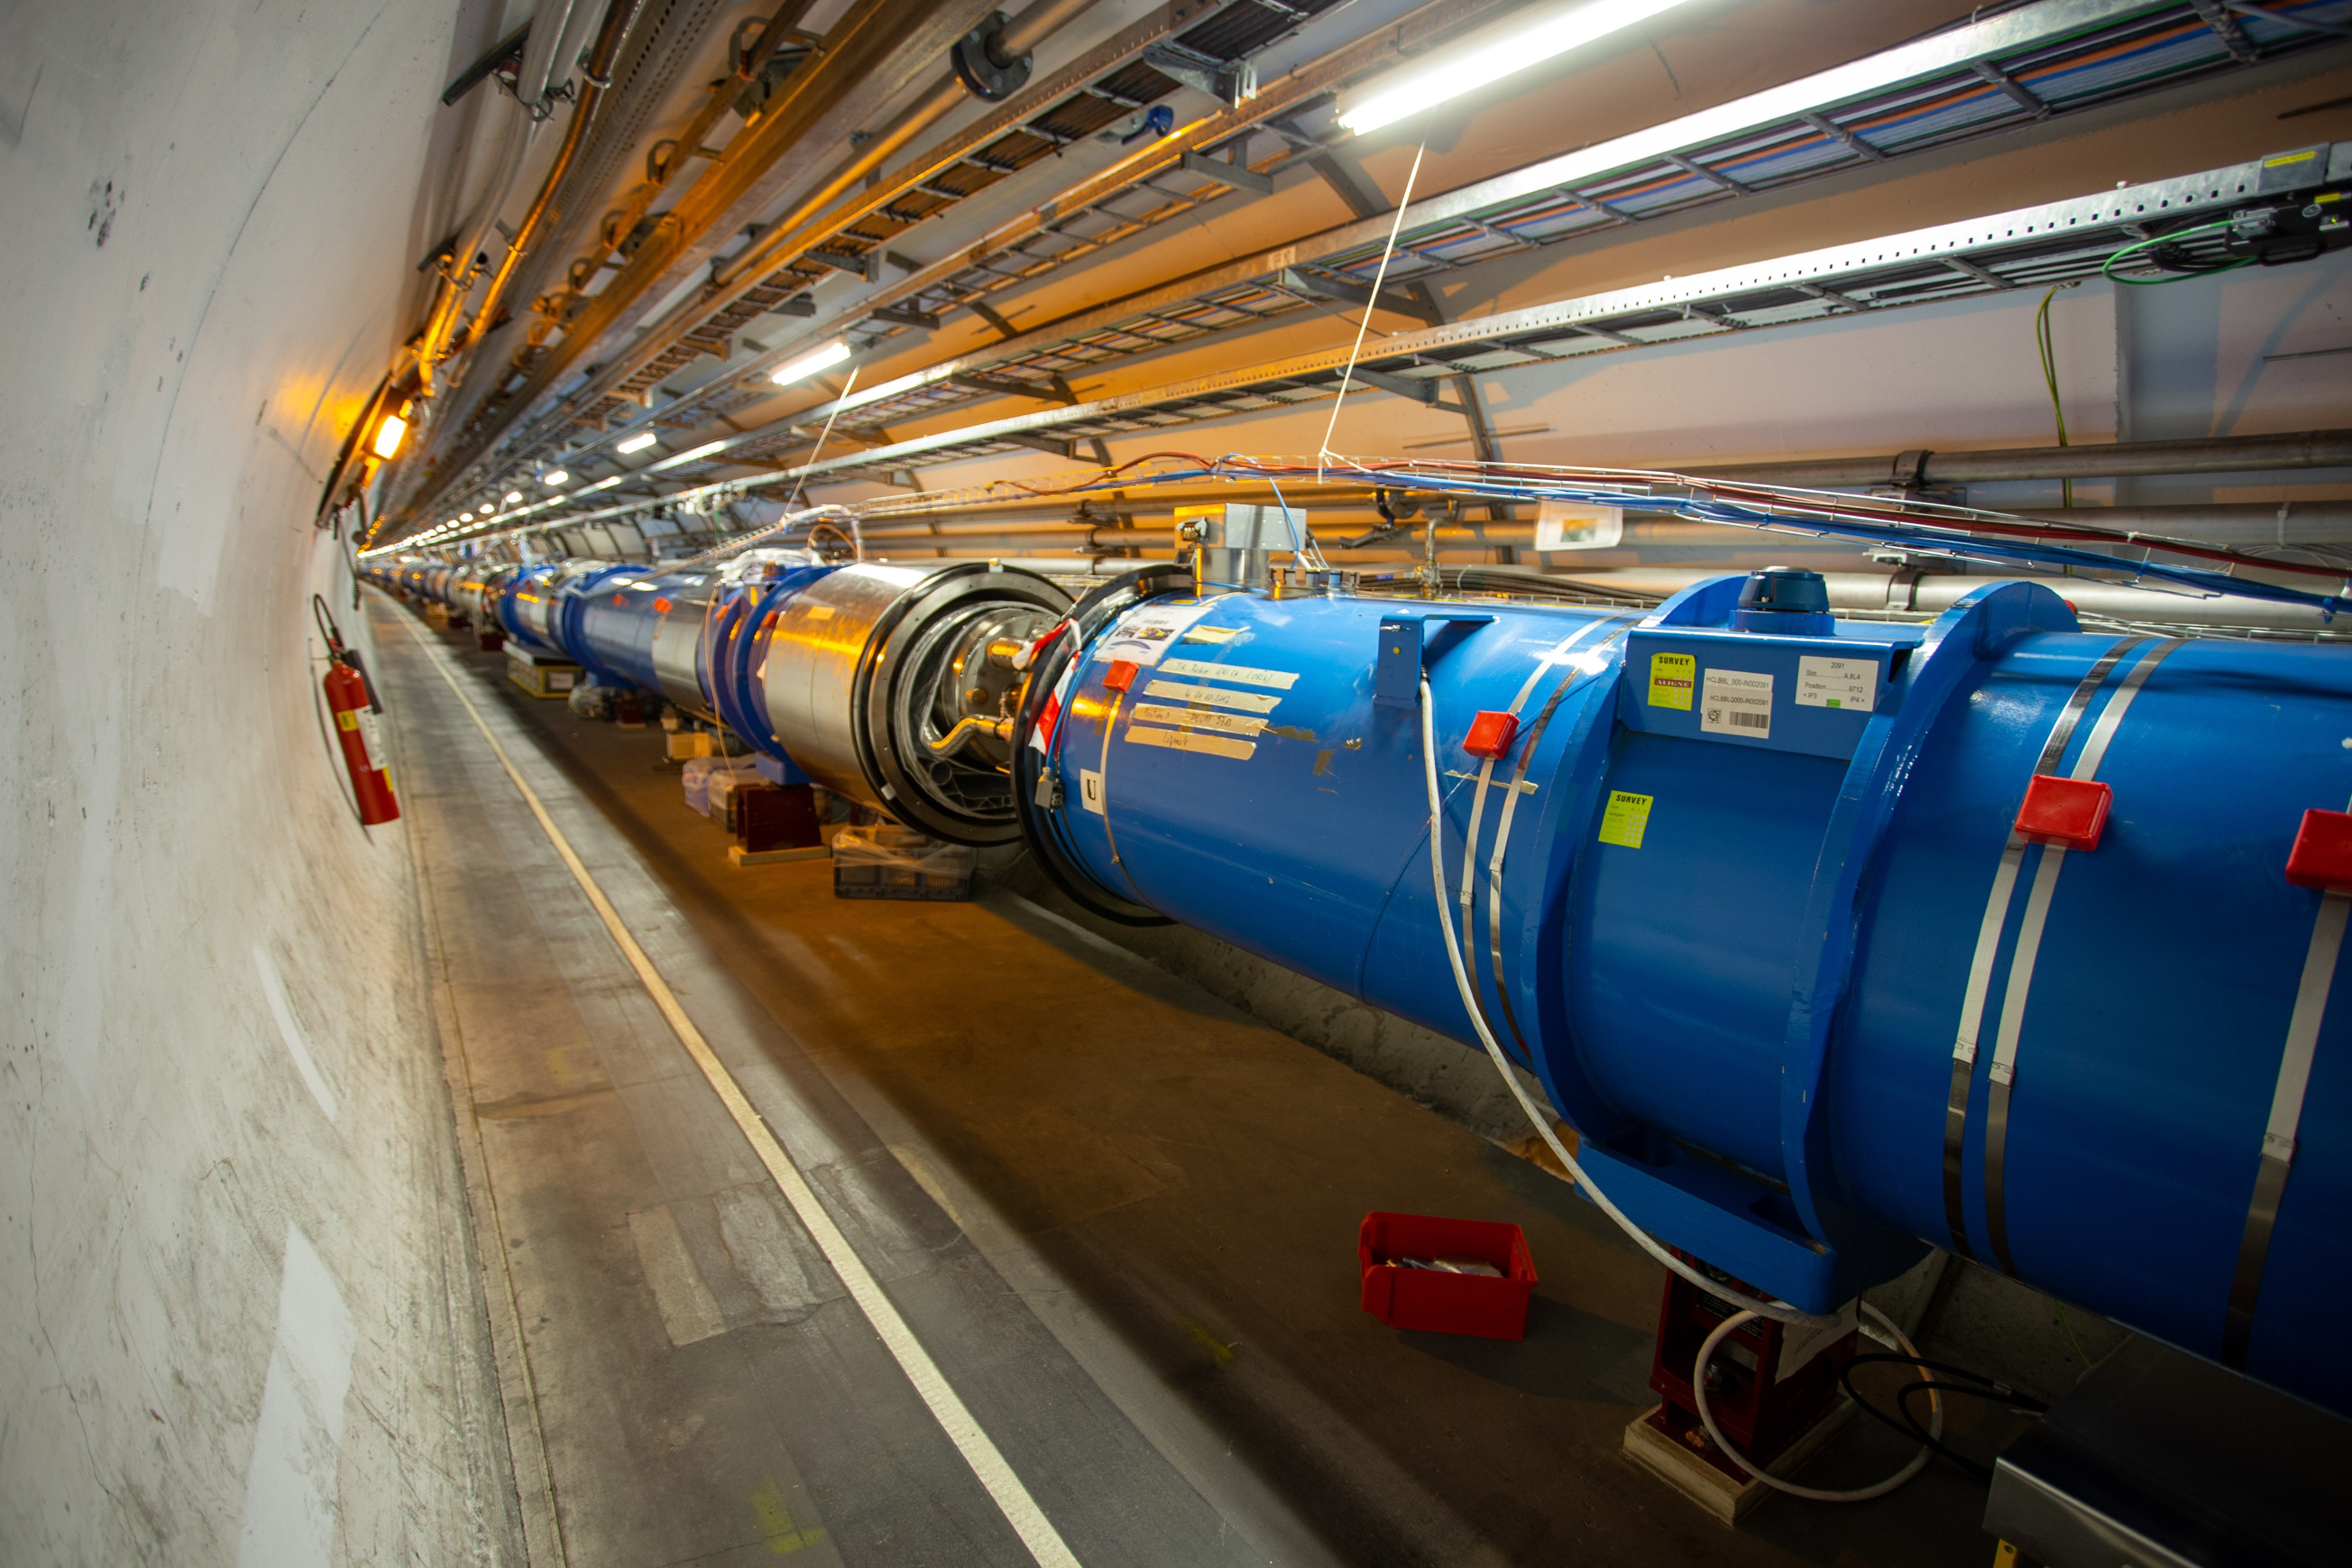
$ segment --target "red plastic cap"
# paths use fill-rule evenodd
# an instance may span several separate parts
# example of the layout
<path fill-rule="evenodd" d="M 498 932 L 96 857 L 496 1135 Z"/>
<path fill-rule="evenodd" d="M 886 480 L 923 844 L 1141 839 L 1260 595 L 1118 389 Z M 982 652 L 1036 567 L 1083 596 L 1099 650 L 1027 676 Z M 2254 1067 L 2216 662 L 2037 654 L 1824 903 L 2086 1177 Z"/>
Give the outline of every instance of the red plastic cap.
<path fill-rule="evenodd" d="M 2285 876 L 2290 884 L 2328 891 L 2352 891 L 2352 813 L 2309 808 L 2305 814 L 2286 866 Z"/>
<path fill-rule="evenodd" d="M 1515 716 L 1507 712 L 1483 710 L 1477 713 L 1464 742 L 1464 750 L 1470 755 L 1490 759 L 1499 759 L 1507 755 L 1516 738 L 1519 723 Z"/>
<path fill-rule="evenodd" d="M 1104 689 L 1114 691 L 1125 692 L 1130 689 L 1139 671 L 1139 667 L 1134 661 L 1116 660 L 1109 663 L 1104 677 Z"/>
<path fill-rule="evenodd" d="M 2031 782 L 2015 824 L 2017 833 L 2030 839 L 2077 850 L 2095 850 L 2098 846 L 2108 816 L 2113 793 L 2109 785 L 2099 782 L 2036 774 Z"/>

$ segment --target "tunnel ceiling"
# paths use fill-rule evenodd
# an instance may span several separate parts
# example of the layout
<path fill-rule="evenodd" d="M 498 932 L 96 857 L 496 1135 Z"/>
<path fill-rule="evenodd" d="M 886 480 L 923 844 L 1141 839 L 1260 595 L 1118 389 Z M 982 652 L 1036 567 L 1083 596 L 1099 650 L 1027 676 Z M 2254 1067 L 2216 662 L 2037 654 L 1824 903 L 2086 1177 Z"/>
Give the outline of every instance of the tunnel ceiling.
<path fill-rule="evenodd" d="M 418 433 L 391 463 L 370 542 L 466 536 L 795 476 L 921 489 L 924 466 L 993 453 L 1108 462 L 1108 439 L 1328 396 L 1333 356 L 1371 304 L 1370 384 L 1434 405 L 1465 378 L 1521 363 L 2058 279 L 2081 269 L 2031 246 L 1779 287 L 1688 291 L 1611 310 L 1572 309 L 1628 244 L 1713 225 L 1693 264 L 1760 263 L 1792 247 L 1737 237 L 1812 194 L 1902 186 L 1969 154 L 2271 79 L 2332 36 L 2293 20 L 2181 1 L 2044 0 L 2008 6 L 1706 0 L 1676 5 L 1467 96 L 1357 135 L 1339 115 L 1369 85 L 1402 79 L 1454 43 L 1533 13 L 1507 0 L 1182 0 L 1165 5 L 1037 0 L 1008 24 L 1038 34 L 1026 63 L 970 90 L 951 58 L 987 8 L 872 0 L 787 3 L 771 15 L 688 0 L 619 0 L 610 86 L 552 103 L 473 272 L 440 255 L 455 332 L 446 345 L 421 332 L 382 395 L 415 408 Z M 521 115 L 501 63 L 477 84 L 468 155 L 486 180 L 505 118 Z M 2095 190 L 2053 142 L 2048 195 Z M 1872 231 L 1822 233 L 1821 245 L 1912 228 L 1897 198 Z M 835 363 L 779 386 L 774 375 L 834 345 Z M 1479 457 L 1495 447 L 1474 401 L 1461 406 Z M 503 266 L 513 278 L 493 300 L 483 280 Z"/>

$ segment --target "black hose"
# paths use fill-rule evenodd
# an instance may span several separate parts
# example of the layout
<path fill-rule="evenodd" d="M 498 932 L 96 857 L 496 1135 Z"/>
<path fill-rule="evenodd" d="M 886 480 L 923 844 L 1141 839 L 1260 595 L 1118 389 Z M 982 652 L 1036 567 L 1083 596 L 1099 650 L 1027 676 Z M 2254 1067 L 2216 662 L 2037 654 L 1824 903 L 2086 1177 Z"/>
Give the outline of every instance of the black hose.
<path fill-rule="evenodd" d="M 1839 1380 L 1843 1391 L 1857 1406 L 1885 1426 L 1922 1444 L 1983 1482 L 1991 1481 L 1991 1468 L 1960 1453 L 1931 1436 L 1908 1407 L 1911 1398 L 1925 1390 L 1966 1396 L 2036 1415 L 2047 1413 L 2047 1403 L 2018 1392 L 1981 1373 L 1930 1359 L 1896 1352 L 1873 1352 L 1855 1355 L 1841 1369 Z M 1920 1380 L 1905 1384 L 1895 1395 L 1896 1414 L 1890 1415 L 1862 1397 L 1852 1382 L 1854 1367 L 1875 1363 L 1897 1364 L 1921 1373 Z"/>

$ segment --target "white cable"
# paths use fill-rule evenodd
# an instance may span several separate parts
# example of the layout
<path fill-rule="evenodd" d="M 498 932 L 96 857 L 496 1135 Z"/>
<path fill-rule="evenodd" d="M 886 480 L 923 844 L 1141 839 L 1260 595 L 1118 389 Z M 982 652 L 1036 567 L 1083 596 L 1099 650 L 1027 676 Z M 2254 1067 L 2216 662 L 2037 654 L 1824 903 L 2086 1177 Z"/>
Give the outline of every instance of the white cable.
<path fill-rule="evenodd" d="M 1716 1423 L 1709 1407 L 1705 1386 L 1706 1370 L 1717 1347 L 1729 1333 L 1758 1314 L 1744 1310 L 1722 1321 L 1703 1342 L 1694 1366 L 1692 1384 L 1697 1412 L 1707 1433 L 1717 1447 L 1752 1478 L 1778 1490 L 1809 1500 L 1828 1502 L 1866 1501 L 1890 1493 L 1919 1474 L 1932 1458 L 1933 1448 L 1924 1443 L 1916 1456 L 1893 1476 L 1864 1489 L 1832 1490 L 1803 1487 L 1770 1475 L 1732 1447 Z M 1860 1307 L 1885 1329 L 1906 1356 L 1918 1360 L 1918 1352 L 1898 1327 L 1878 1308 L 1863 1301 Z M 1941 1398 L 1932 1373 L 1924 1366 L 1917 1369 L 1920 1379 L 1930 1386 L 1930 1437 L 1942 1437 Z"/>
<path fill-rule="evenodd" d="M 806 465 L 803 468 L 785 504 L 787 511 L 798 501 L 808 475 L 807 470 L 814 466 L 828 441 L 832 428 L 849 395 L 854 390 L 862 365 L 853 365 L 843 392 L 834 402 L 834 406 L 826 419 Z M 858 543 L 858 559 L 862 559 L 862 539 Z"/>
<path fill-rule="evenodd" d="M 1702 1274 L 1650 1237 L 1605 1195 L 1569 1152 L 1519 1084 L 1484 1016 L 1483 1009 L 1467 974 L 1446 898 L 1443 850 L 1444 822 L 1435 759 L 1433 704 L 1426 674 L 1420 682 L 1421 724 L 1430 819 L 1430 858 L 1438 915 L 1456 986 L 1473 1026 L 1505 1082 L 1536 1130 L 1583 1193 L 1643 1249 L 1674 1273 L 1700 1289 L 1751 1314 L 1790 1324 L 1820 1327 L 1834 1322 L 1834 1318 L 1804 1312 L 1787 1304 L 1750 1299 Z"/>
<path fill-rule="evenodd" d="M 1416 151 L 1373 283 L 1337 395 L 1318 458 L 1318 481 L 1326 460 L 1332 455 L 1330 445 L 1339 415 L 1365 339 L 1372 311 L 1378 302 L 1389 266 L 1415 184 L 1426 146 L 1425 139 Z"/>

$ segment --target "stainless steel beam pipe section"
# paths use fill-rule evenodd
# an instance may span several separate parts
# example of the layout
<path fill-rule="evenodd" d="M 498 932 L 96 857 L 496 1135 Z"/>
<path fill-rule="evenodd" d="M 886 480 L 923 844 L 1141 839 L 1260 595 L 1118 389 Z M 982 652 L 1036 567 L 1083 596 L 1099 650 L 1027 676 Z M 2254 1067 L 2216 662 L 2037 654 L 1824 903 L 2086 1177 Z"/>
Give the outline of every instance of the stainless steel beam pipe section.
<path fill-rule="evenodd" d="M 996 563 L 932 562 L 902 565 L 866 562 L 844 567 L 795 592 L 781 606 L 758 676 L 768 722 L 795 765 L 829 789 L 888 813 L 908 826 L 958 842 L 982 845 L 1013 841 L 1021 832 L 1009 793 L 1010 752 L 992 730 L 942 755 L 937 747 L 969 717 L 992 722 L 1011 716 L 1019 676 L 985 657 L 997 639 L 1030 641 L 1062 618 L 1073 596 L 1040 574 Z"/>
<path fill-rule="evenodd" d="M 1684 469 L 1694 477 L 1742 479 L 1801 488 L 1895 487 L 2342 468 L 2352 468 L 2352 430 L 2334 429 L 2260 436 L 1953 452 L 1921 449 L 1885 456 L 1734 465 Z"/>

